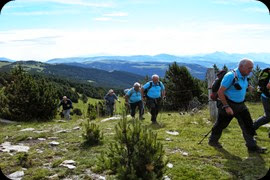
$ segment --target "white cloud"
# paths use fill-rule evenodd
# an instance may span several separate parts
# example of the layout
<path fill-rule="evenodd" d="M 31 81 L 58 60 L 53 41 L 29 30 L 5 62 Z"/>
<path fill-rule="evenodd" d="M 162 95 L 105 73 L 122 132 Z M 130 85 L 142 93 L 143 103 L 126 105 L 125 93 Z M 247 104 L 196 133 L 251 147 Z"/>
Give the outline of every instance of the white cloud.
<path fill-rule="evenodd" d="M 51 3 L 56 3 L 70 5 L 78 5 L 82 6 L 97 7 L 112 7 L 113 5 L 113 4 L 109 2 L 105 2 L 95 1 L 95 2 L 91 0 L 28 0 L 24 2 L 31 3 L 35 2 L 38 3 L 48 2 Z"/>
<path fill-rule="evenodd" d="M 229 5 L 233 5 L 241 3 L 247 3 L 254 2 L 254 0 L 212 0 L 213 3 L 218 4 Z"/>
<path fill-rule="evenodd" d="M 99 18 L 94 18 L 95 21 L 111 21 L 113 19 L 109 17 L 97 17 Z"/>
<path fill-rule="evenodd" d="M 163 27 L 152 29 L 139 28 L 135 29 L 121 28 L 96 30 L 84 30 L 78 29 L 73 31 L 69 30 L 35 29 L 7 31 L 0 32 L 0 38 L 2 43 L 0 43 L 0 53 L 1 57 L 5 57 L 13 59 L 25 59 L 46 60 L 58 57 L 70 57 L 103 53 L 118 55 L 127 55 L 146 54 L 151 55 L 163 53 L 168 53 L 178 55 L 182 55 L 204 53 L 208 53 L 216 51 L 225 51 L 231 53 L 264 52 L 269 52 L 270 32 L 270 25 L 256 24 L 240 24 L 204 23 L 192 23 L 173 28 L 167 27 Z"/>
<path fill-rule="evenodd" d="M 128 16 L 128 13 L 124 12 L 116 12 L 112 13 L 105 14 L 102 16 L 116 17 L 123 17 Z"/>
<path fill-rule="evenodd" d="M 269 13 L 269 9 L 268 11 L 267 7 L 263 8 L 255 7 L 252 7 L 244 9 L 244 11 L 252 12 L 263 13 Z"/>

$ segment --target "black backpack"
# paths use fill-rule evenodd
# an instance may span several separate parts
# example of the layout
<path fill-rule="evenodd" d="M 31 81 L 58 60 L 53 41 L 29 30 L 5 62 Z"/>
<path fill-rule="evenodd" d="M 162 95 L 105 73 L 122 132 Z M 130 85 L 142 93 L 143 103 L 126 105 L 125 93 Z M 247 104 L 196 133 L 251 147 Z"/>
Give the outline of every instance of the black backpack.
<path fill-rule="evenodd" d="M 269 82 L 270 76 L 270 68 L 266 68 L 264 69 L 259 73 L 258 82 L 258 90 L 260 93 L 264 93 L 267 97 L 270 97 L 270 93 L 268 88 L 267 90 L 267 87 L 266 87 Z"/>
<path fill-rule="evenodd" d="M 211 100 L 216 101 L 218 100 L 218 93 L 217 93 L 220 87 L 221 83 L 222 80 L 225 75 L 228 71 L 223 69 L 224 70 L 222 70 L 217 73 L 217 77 L 213 82 L 211 88 L 210 88 L 212 92 L 211 92 L 210 96 Z M 237 75 L 235 71 L 233 69 L 232 71 L 234 74 L 234 78 L 232 84 L 233 85 L 238 78 L 237 79 Z"/>
<path fill-rule="evenodd" d="M 149 87 L 145 89 L 144 90 L 144 97 L 147 97 L 148 98 L 147 94 L 149 90 L 149 88 L 150 90 L 153 84 L 153 82 L 151 80 Z M 160 82 L 157 83 L 158 85 L 159 86 L 161 87 L 161 86 Z"/>

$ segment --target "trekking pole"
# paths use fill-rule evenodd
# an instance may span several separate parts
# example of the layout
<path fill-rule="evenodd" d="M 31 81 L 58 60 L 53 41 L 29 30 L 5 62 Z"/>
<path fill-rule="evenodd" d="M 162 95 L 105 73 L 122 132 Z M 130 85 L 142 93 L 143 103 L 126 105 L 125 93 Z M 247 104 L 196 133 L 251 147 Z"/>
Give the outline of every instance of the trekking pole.
<path fill-rule="evenodd" d="M 211 130 L 206 134 L 205 135 L 201 141 L 197 143 L 200 144 L 201 144 L 204 139 L 210 134 L 211 131 L 212 133 L 212 127 Z"/>

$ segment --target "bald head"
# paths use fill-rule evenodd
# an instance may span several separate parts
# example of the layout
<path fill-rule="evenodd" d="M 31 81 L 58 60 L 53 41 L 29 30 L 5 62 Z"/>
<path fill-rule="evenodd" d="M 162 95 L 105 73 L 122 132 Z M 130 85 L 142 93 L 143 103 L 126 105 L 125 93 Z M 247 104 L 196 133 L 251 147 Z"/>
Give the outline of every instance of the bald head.
<path fill-rule="evenodd" d="M 249 72 L 252 72 L 253 66 L 254 64 L 252 60 L 244 58 L 245 59 L 243 59 L 239 62 L 239 66 L 238 67 L 240 71 L 243 76 L 247 76 L 251 73 Z"/>
<path fill-rule="evenodd" d="M 152 81 L 156 84 L 159 80 L 159 76 L 157 74 L 153 74 L 155 75 L 152 75 Z"/>

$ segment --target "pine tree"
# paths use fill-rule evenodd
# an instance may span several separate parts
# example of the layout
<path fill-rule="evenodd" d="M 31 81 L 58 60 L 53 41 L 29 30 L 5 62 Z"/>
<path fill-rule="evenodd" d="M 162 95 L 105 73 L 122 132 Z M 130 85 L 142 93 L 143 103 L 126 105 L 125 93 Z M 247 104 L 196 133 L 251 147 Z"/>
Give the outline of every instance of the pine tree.
<path fill-rule="evenodd" d="M 137 119 L 128 124 L 125 116 L 122 118 L 115 128 L 116 133 L 114 142 L 110 144 L 110 146 L 106 152 L 99 157 L 98 167 L 99 166 L 104 169 L 109 169 L 113 171 L 116 175 L 118 180 L 136 180 L 140 179 L 147 180 L 151 180 L 162 179 L 163 175 L 164 175 L 166 162 L 164 160 L 165 152 L 161 143 L 157 141 L 157 134 L 154 133 L 145 126 L 142 126 L 141 122 Z"/>
<path fill-rule="evenodd" d="M 164 82 L 166 86 L 167 101 L 166 108 L 170 110 L 177 110 L 182 109 L 187 110 L 189 102 L 190 101 L 195 97 L 199 97 L 202 93 L 199 86 L 198 82 L 193 78 L 186 67 L 182 66 L 178 66 L 176 62 L 172 63 L 174 64 L 169 65 L 169 67 L 165 75 Z"/>
<path fill-rule="evenodd" d="M 226 67 L 225 63 L 222 69 L 228 71 L 229 70 L 227 66 Z"/>
<path fill-rule="evenodd" d="M 215 75 L 216 74 L 220 71 L 216 64 L 214 64 L 213 67 L 215 71 Z"/>
<path fill-rule="evenodd" d="M 55 117 L 56 113 L 57 101 L 57 95 L 55 89 L 52 84 L 47 83 L 44 79 L 36 80 L 29 74 L 24 71 L 22 67 L 18 66 L 12 70 L 11 75 L 11 80 L 10 84 L 8 84 L 4 90 L 8 101 L 6 106 L 8 107 L 9 111 L 9 119 L 19 121 L 42 120 L 49 120 Z"/>

